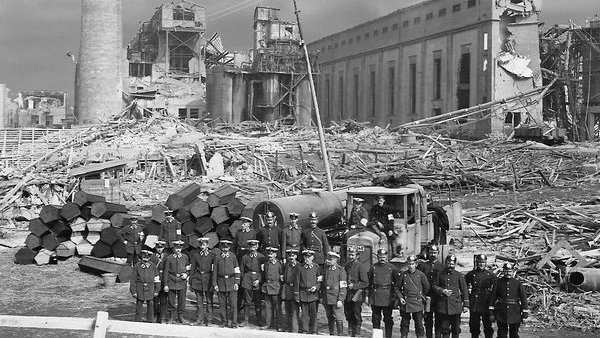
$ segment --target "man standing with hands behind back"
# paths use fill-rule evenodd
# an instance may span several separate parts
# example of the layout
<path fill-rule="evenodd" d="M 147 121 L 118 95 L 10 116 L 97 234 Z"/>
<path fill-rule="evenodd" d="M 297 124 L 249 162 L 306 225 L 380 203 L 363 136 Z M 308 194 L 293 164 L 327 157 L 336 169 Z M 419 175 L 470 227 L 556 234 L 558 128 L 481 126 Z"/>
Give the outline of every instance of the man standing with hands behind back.
<path fill-rule="evenodd" d="M 437 277 L 434 280 L 434 290 L 439 296 L 436 303 L 437 313 L 440 317 L 440 322 L 442 338 L 449 338 L 451 333 L 453 338 L 459 337 L 460 332 L 460 320 L 461 312 L 467 312 L 469 307 L 469 297 L 467 285 L 464 276 L 459 272 L 455 270 L 457 259 L 455 255 L 449 255 L 446 259 L 446 268 L 438 273 Z"/>

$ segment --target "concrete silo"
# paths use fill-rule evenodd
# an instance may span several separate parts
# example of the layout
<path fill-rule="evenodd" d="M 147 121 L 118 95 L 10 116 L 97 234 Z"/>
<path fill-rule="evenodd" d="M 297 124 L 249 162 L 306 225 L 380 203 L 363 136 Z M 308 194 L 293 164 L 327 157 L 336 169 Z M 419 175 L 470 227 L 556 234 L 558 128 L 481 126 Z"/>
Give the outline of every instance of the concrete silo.
<path fill-rule="evenodd" d="M 82 11 L 81 24 L 81 39 L 79 57 L 77 68 L 75 93 L 76 119 L 78 124 L 92 124 L 104 121 L 111 115 L 120 113 L 122 106 L 122 78 L 121 74 L 122 50 L 122 0 L 81 0 Z"/>

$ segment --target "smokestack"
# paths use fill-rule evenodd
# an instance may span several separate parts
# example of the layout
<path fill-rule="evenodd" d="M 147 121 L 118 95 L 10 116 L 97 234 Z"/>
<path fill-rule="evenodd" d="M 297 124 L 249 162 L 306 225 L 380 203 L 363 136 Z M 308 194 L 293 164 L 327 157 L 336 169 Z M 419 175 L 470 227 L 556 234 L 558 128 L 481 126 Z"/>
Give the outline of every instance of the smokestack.
<path fill-rule="evenodd" d="M 122 107 L 122 78 L 121 73 L 122 33 L 121 0 L 82 0 L 81 38 L 79 57 L 76 72 L 75 105 L 77 109 L 75 113 L 78 124 L 93 124 L 106 121 L 108 117 L 121 111 Z"/>

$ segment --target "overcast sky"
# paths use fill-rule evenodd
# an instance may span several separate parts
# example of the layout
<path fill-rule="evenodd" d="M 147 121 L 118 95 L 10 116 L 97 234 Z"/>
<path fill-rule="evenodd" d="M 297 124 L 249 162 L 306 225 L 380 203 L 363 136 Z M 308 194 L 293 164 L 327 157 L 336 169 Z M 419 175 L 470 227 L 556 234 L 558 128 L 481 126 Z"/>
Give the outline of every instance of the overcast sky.
<path fill-rule="evenodd" d="M 43 89 L 73 93 L 74 66 L 66 56 L 67 51 L 77 52 L 79 48 L 81 0 L 0 0 L 0 83 L 6 83 L 12 92 Z M 310 41 L 421 1 L 415 0 L 297 0 L 301 11 L 301 21 L 306 40 Z M 247 51 L 252 45 L 253 9 L 258 5 L 281 8 L 280 19 L 294 21 L 293 0 L 193 0 L 206 8 L 208 17 L 208 36 L 220 31 L 225 47 L 229 50 Z M 576 23 L 583 23 L 585 19 L 600 13 L 599 0 L 544 0 L 541 19 L 549 27 L 556 23 L 568 23 L 570 18 Z M 170 1 L 150 0 L 123 0 L 123 39 L 125 43 L 131 39 L 138 29 L 140 23 L 149 20 L 159 5 Z"/>

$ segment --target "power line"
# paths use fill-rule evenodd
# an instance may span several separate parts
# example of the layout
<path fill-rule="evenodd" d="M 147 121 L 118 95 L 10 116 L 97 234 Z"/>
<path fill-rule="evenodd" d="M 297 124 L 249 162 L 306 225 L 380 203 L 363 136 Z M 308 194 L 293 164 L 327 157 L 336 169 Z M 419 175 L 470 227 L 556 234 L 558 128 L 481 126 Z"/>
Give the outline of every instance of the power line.
<path fill-rule="evenodd" d="M 230 6 L 230 7 L 220 11 L 223 14 L 217 14 L 216 16 L 212 16 L 215 14 L 209 15 L 207 17 L 207 21 L 210 22 L 227 16 L 257 4 L 261 2 L 261 0 L 247 0 L 245 4 L 241 3 L 244 5 L 238 8 L 234 9 L 231 9 L 235 7 L 240 5 L 239 4 L 235 6 Z M 231 10 L 227 12 L 223 12 L 226 10 Z"/>

